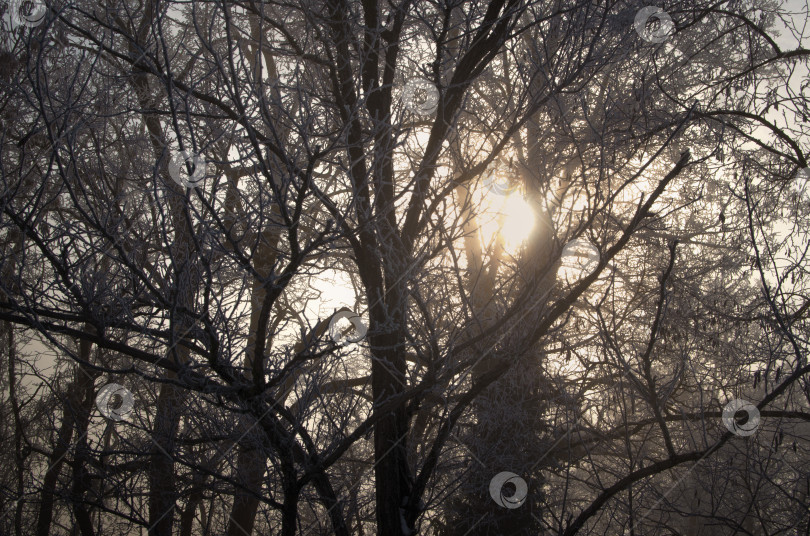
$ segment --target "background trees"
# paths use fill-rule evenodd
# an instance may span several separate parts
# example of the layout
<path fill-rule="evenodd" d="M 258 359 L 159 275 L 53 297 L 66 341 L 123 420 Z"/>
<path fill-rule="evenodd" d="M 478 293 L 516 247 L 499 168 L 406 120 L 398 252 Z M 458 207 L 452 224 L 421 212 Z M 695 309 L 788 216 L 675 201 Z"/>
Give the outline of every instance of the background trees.
<path fill-rule="evenodd" d="M 15 534 L 375 534 L 777 533 L 808 530 L 808 381 L 805 271 L 807 199 L 807 51 L 800 38 L 806 7 L 756 2 L 677 2 L 644 23 L 638 2 L 472 2 L 176 3 L 148 1 L 141 3 L 49 3 L 41 21 L 34 6 L 10 5 L 4 33 L 2 179 L 3 442 L 3 530 Z M 722 417 L 731 400 L 751 401 L 759 411 L 758 425 L 750 409 Z M 111 382 L 127 388 L 117 398 L 95 403 L 100 389 Z"/>

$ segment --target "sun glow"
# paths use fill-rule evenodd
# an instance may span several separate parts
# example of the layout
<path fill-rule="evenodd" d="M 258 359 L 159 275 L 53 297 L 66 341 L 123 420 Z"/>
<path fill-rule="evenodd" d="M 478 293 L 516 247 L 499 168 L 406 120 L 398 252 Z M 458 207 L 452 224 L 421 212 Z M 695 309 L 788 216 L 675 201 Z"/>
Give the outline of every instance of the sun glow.
<path fill-rule="evenodd" d="M 522 197 L 519 192 L 515 191 L 507 195 L 494 195 L 486 191 L 481 197 L 479 217 L 479 228 L 484 246 L 494 243 L 496 238 L 500 237 L 503 241 L 503 246 L 507 252 L 514 253 L 529 236 L 535 226 L 535 214 L 529 202 Z"/>

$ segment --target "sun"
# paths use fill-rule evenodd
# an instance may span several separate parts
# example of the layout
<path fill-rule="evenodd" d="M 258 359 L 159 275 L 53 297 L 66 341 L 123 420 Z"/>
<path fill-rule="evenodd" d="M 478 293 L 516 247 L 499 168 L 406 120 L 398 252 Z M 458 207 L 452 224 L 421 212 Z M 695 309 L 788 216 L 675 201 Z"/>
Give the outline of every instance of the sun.
<path fill-rule="evenodd" d="M 484 245 L 493 244 L 498 237 L 502 238 L 504 249 L 509 253 L 515 253 L 529 237 L 535 225 L 536 216 L 531 204 L 516 191 L 503 195 L 495 195 L 490 192 L 484 192 L 481 198 L 479 217 L 481 238 Z"/>

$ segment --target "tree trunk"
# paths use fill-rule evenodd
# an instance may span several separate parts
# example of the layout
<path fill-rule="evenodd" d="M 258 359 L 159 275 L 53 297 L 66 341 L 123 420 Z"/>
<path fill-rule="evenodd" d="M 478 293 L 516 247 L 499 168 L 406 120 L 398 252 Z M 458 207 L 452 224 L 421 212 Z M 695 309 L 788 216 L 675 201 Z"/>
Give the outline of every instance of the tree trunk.
<path fill-rule="evenodd" d="M 152 440 L 154 446 L 152 451 L 149 472 L 150 491 L 149 536 L 171 536 L 176 502 L 173 453 L 174 449 L 174 438 L 177 432 L 184 392 L 172 384 L 163 383 L 159 392 Z M 184 215 L 186 208 L 179 200 L 179 192 L 169 198 L 175 232 L 175 238 L 172 249 L 173 262 L 176 267 L 175 291 L 178 305 L 187 310 L 194 310 L 192 295 L 198 283 L 198 274 L 192 258 L 191 230 Z M 157 161 L 161 162 L 159 175 L 167 184 L 171 184 L 167 170 L 169 156 L 162 129 L 158 119 L 153 116 L 145 116 L 144 121 L 150 134 Z M 174 347 L 170 350 L 179 363 L 187 363 L 190 352 L 180 342 L 191 328 L 191 321 L 185 314 L 180 314 L 179 321 L 174 324 Z M 144 74 L 134 75 L 136 87 L 141 88 L 142 101 L 146 99 L 148 84 Z M 146 102 L 142 102 L 144 109 L 150 109 Z M 176 376 L 170 372 L 166 374 L 170 378 Z"/>
<path fill-rule="evenodd" d="M 266 469 L 267 455 L 260 448 L 241 443 L 238 448 L 237 466 L 235 479 L 238 485 L 234 486 L 234 498 L 228 522 L 227 536 L 250 536 L 253 532 L 263 480 Z M 258 341 L 259 333 L 267 333 L 266 329 L 260 329 L 261 313 L 267 294 L 265 283 L 271 275 L 277 256 L 282 226 L 274 223 L 265 229 L 257 246 L 254 266 L 259 278 L 252 280 L 250 330 L 246 347 L 244 360 L 247 378 L 253 378 L 253 370 L 264 370 L 263 364 L 257 368 L 255 361 L 257 345 L 261 345 L 261 360 L 266 356 L 272 343 L 269 336 L 266 340 Z M 277 79 L 278 75 L 273 55 L 266 48 L 262 49 L 259 45 L 264 39 L 258 17 L 251 17 L 251 38 L 254 48 L 245 47 L 245 53 L 250 59 L 253 73 L 257 80 L 262 78 L 262 55 L 266 61 L 267 77 L 271 82 Z M 248 418 L 244 418 L 240 430 L 255 426 L 255 420 Z M 277 86 L 273 85 L 271 92 L 274 99 L 281 101 L 281 96 Z M 276 131 L 286 135 L 284 126 L 280 124 L 274 124 Z M 284 168 L 271 156 L 277 170 Z M 229 206 L 228 210 L 232 212 L 236 206 Z M 277 215 L 276 206 L 272 214 Z"/>
<path fill-rule="evenodd" d="M 62 409 L 62 422 L 57 438 L 57 442 L 49 459 L 49 466 L 44 478 L 37 524 L 37 536 L 49 536 L 51 532 L 51 524 L 53 517 L 55 491 L 60 473 L 67 456 L 74 433 L 79 438 L 75 443 L 83 443 L 88 428 L 89 418 L 94 400 L 94 384 L 97 373 L 91 374 L 91 370 L 79 363 L 74 370 L 74 379 L 69 387 Z M 91 344 L 82 340 L 79 345 L 79 353 L 81 361 L 90 362 Z M 74 477 L 82 471 L 75 464 L 84 465 L 75 459 L 71 463 L 74 469 Z"/>
<path fill-rule="evenodd" d="M 71 491 L 71 500 L 75 517 L 82 536 L 95 536 L 89 512 L 84 504 L 84 494 L 90 487 L 91 482 L 86 467 L 86 461 L 88 457 L 87 432 L 95 394 L 94 383 L 95 378 L 83 364 L 79 364 L 79 368 L 82 374 L 79 380 L 77 398 L 78 404 L 75 408 L 76 428 L 77 438 L 74 458 L 71 463 L 73 471 L 73 483 Z M 80 343 L 80 350 L 83 360 L 89 358 L 91 344 L 83 339 Z"/>
<path fill-rule="evenodd" d="M 237 469 L 235 478 L 239 486 L 234 486 L 234 500 L 228 523 L 227 536 L 248 536 L 252 534 L 259 502 L 257 497 L 261 492 L 261 487 L 265 470 L 266 454 L 254 445 L 248 445 L 249 441 L 238 445 Z M 265 230 L 258 246 L 254 265 L 261 279 L 254 279 L 253 283 L 251 305 L 250 331 L 245 352 L 245 366 L 247 378 L 252 378 L 257 345 L 262 345 L 265 350 L 261 355 L 266 355 L 266 350 L 270 343 L 269 339 L 264 341 L 258 340 L 259 326 L 262 308 L 267 295 L 265 283 L 271 272 L 276 258 L 278 244 L 280 237 L 280 226 L 271 226 Z M 240 435 L 249 428 L 254 426 L 255 420 L 245 417 L 240 428 Z"/>

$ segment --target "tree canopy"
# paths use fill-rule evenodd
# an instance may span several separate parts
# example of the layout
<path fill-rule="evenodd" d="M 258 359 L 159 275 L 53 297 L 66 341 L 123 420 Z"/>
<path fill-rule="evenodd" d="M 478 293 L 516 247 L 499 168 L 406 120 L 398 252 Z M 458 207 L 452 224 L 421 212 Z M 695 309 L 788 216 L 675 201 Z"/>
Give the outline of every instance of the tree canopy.
<path fill-rule="evenodd" d="M 583 1 L 459 0 L 122 1 L 7 1 L 0 40 L 0 192 L 0 442 L 0 535 L 346 535 L 803 534 L 810 530 L 810 282 L 806 276 L 810 251 L 808 4 L 793 0 Z"/>

